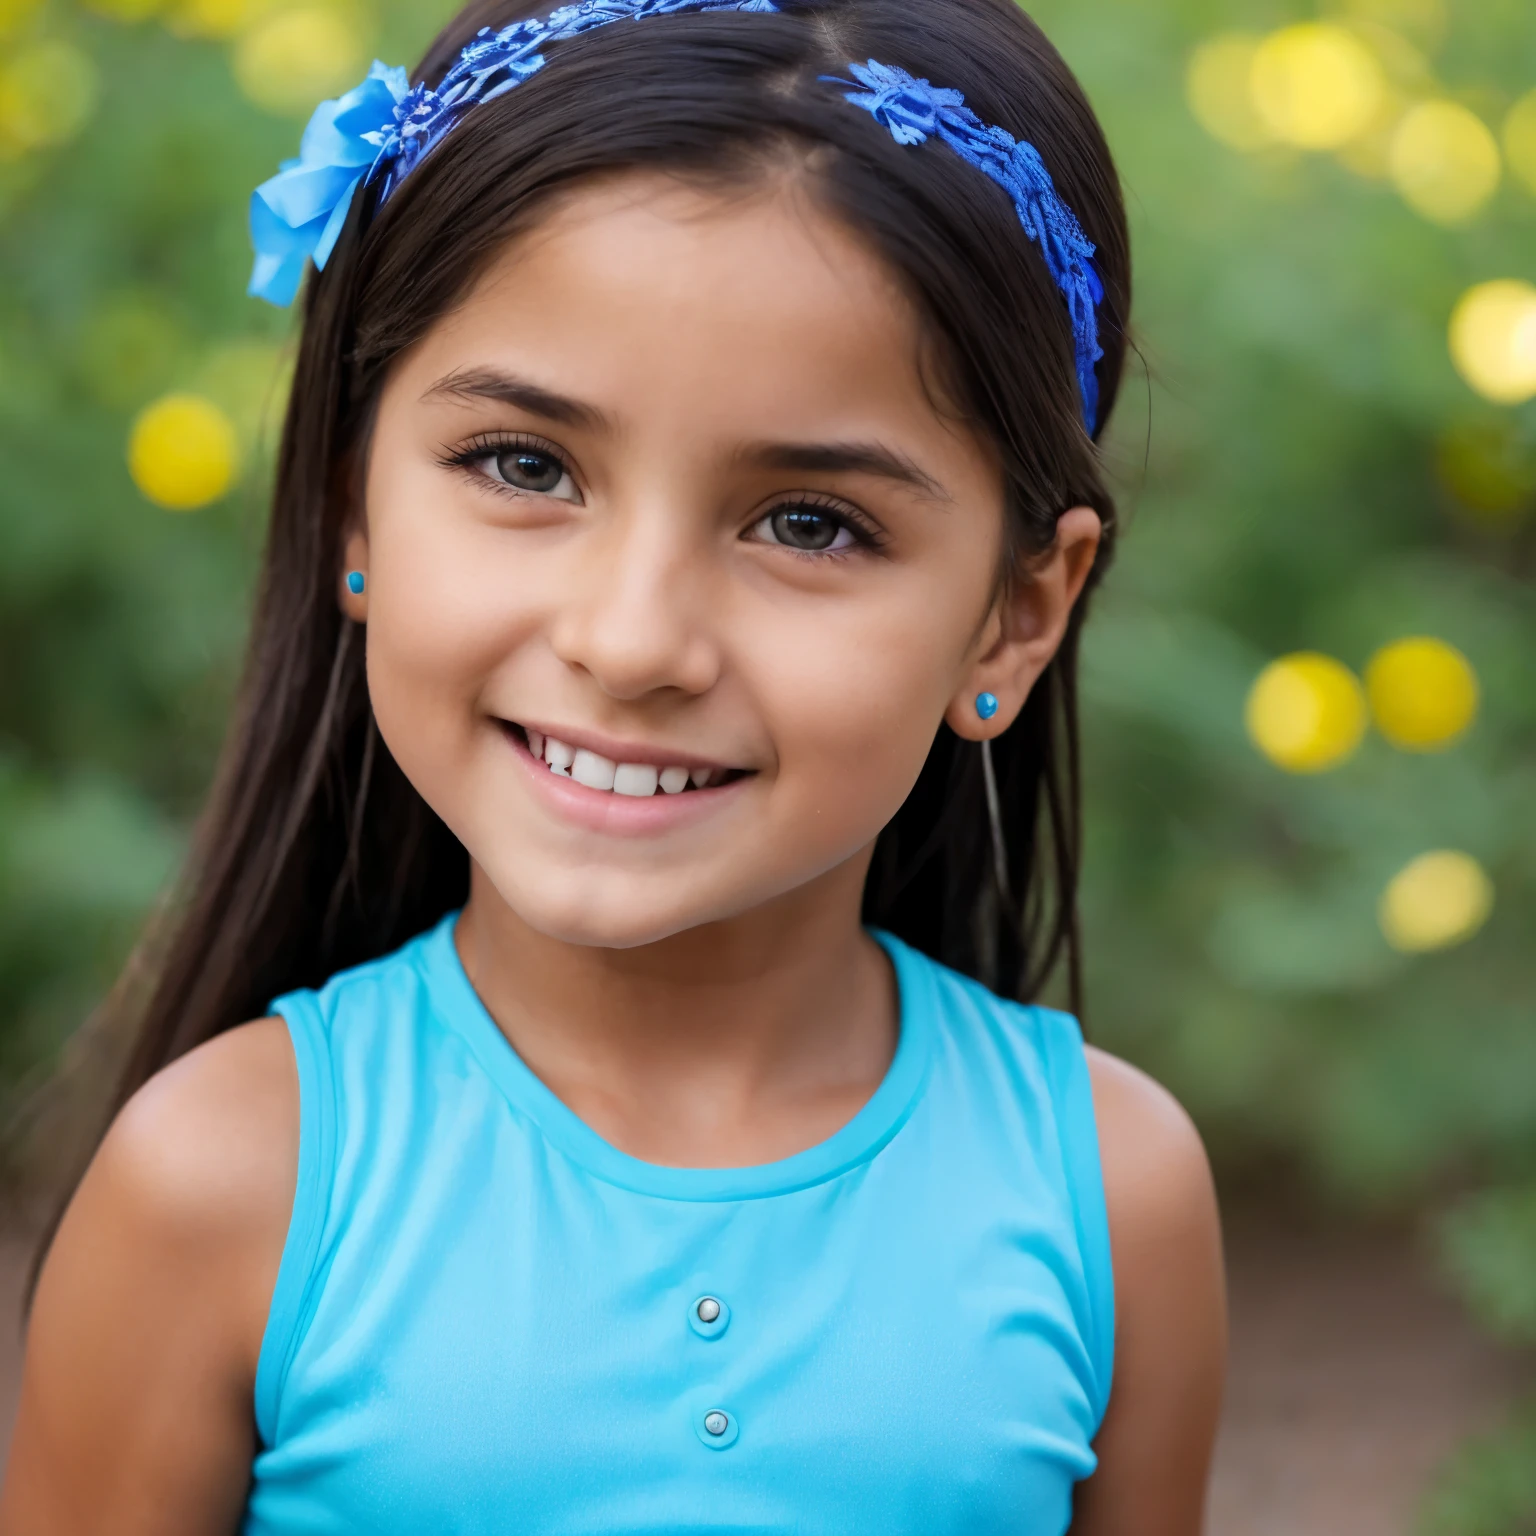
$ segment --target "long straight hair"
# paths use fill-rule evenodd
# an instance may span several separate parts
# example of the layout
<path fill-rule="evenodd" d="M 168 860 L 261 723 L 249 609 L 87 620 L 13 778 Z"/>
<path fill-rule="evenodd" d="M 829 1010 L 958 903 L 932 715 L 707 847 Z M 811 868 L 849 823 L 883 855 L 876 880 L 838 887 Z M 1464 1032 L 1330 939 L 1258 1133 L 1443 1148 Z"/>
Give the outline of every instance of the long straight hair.
<path fill-rule="evenodd" d="M 1099 253 L 1102 423 L 1115 401 L 1125 356 L 1131 278 L 1124 211 L 1114 166 L 1094 115 L 1062 59 L 1012 0 L 781 0 L 779 13 L 681 14 L 604 28 L 550 48 L 547 67 L 515 90 L 472 110 L 383 206 L 364 188 L 325 270 L 307 280 L 301 343 L 278 456 L 270 526 L 239 701 L 181 885 L 139 957 L 150 986 L 121 991 L 125 1055 L 113 1110 L 167 1062 L 229 1027 L 266 1012 L 272 997 L 391 950 L 467 898 L 469 856 L 396 765 L 372 720 L 360 628 L 342 617 L 335 596 L 345 521 L 359 494 L 374 409 L 390 364 L 453 306 L 506 241 L 533 223 L 552 195 L 589 177 L 645 168 L 743 186 L 789 159 L 823 208 L 877 250 L 913 297 L 943 371 L 942 393 L 998 451 L 1006 483 L 1011 563 L 1050 547 L 1061 512 L 1080 503 L 1096 508 L 1105 529 L 1090 589 L 1113 553 L 1116 514 L 1080 410 L 1067 308 L 1004 192 L 937 142 L 906 148 L 821 78 L 871 56 L 962 92 L 981 117 L 1034 144 Z M 863 915 L 940 960 L 1026 1001 L 1064 961 L 1073 1005 L 1082 1005 L 1077 902 L 1080 815 L 1076 666 L 1086 595 L 1019 718 L 992 743 L 1003 858 L 994 849 L 979 749 L 941 727 L 915 789 L 878 840 Z M 414 78 L 435 84 L 473 33 L 532 11 L 508 0 L 474 0 L 433 43 Z"/>

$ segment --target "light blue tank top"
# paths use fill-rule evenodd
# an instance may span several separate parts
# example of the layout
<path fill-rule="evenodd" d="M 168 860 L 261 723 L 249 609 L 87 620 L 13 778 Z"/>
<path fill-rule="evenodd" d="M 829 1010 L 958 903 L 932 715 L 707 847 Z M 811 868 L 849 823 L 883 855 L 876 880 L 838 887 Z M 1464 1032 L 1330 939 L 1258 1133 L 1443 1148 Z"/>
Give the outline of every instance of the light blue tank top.
<path fill-rule="evenodd" d="M 457 959 L 450 917 L 394 954 L 277 1001 L 296 1049 L 302 1110 L 297 1192 L 255 1380 L 258 1451 L 244 1529 L 251 1536 L 701 1536 L 705 1533 L 850 1536 L 1061 1536 L 1070 1523 L 1073 1486 L 1096 1467 L 1092 1443 L 1107 1403 L 1113 1350 L 1113 1287 L 1095 1124 L 1081 1034 L 1070 1015 L 1007 1003 L 883 933 L 901 995 L 899 1045 L 884 1081 L 859 1113 L 830 1139 L 777 1163 L 725 1170 L 648 1165 L 613 1148 L 559 1101 L 523 1064 L 480 1002 Z"/>

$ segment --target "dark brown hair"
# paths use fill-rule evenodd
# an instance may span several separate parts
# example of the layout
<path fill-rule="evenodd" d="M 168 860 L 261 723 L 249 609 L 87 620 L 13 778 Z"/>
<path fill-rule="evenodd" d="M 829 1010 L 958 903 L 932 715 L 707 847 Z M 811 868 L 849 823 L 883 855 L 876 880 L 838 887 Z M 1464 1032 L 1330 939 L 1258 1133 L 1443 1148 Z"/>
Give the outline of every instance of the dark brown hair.
<path fill-rule="evenodd" d="M 1008 0 L 782 0 L 779 13 L 683 14 L 606 27 L 548 49 L 548 66 L 514 91 L 473 109 L 383 206 L 364 188 L 325 270 L 308 280 L 300 351 L 278 459 L 271 523 L 241 696 L 182 887 L 151 946 L 152 983 L 137 1012 L 117 1102 L 190 1047 L 267 1010 L 273 996 L 390 950 L 466 899 L 468 855 L 398 769 L 372 722 L 359 628 L 340 615 L 336 595 L 343 527 L 365 457 L 372 413 L 390 364 L 462 297 L 489 260 L 550 196 L 584 178 L 642 167 L 745 183 L 779 150 L 795 155 L 819 204 L 877 249 L 913 295 L 946 365 L 946 392 L 998 451 L 1005 476 L 1012 548 L 1022 556 L 1048 548 L 1063 510 L 1087 503 L 1105 523 L 1095 580 L 1114 550 L 1115 512 L 1080 411 L 1067 309 L 1003 191 L 936 141 L 907 148 L 820 78 L 872 57 L 961 92 L 981 118 L 1033 143 L 1099 253 L 1102 422 L 1113 406 L 1124 363 L 1130 284 L 1127 233 L 1116 173 L 1097 121 L 1069 70 L 1035 25 Z M 880 837 L 865 898 L 865 918 L 1003 992 L 1029 999 L 1063 959 L 1078 1001 L 1079 776 L 1075 678 L 1083 603 L 1018 720 L 993 744 L 1012 897 L 996 878 L 978 749 L 941 727 L 913 793 Z M 436 82 L 474 32 L 530 12 L 506 0 L 474 0 L 431 46 L 415 78 Z"/>

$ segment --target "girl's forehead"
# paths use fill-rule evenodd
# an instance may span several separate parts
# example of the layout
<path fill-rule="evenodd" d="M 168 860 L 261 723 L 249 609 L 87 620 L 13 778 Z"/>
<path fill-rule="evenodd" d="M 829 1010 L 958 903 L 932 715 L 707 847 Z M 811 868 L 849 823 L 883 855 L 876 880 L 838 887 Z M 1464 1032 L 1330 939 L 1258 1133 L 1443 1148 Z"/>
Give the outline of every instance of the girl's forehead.
<path fill-rule="evenodd" d="M 668 177 L 636 173 L 568 192 L 491 261 L 468 296 L 422 340 L 409 371 L 416 382 L 472 363 L 494 365 L 499 358 L 558 381 L 560 390 L 617 408 L 668 390 L 706 403 L 822 415 L 834 407 L 933 417 L 934 410 L 922 363 L 922 326 L 897 277 L 865 243 L 822 210 L 802 186 L 783 178 L 749 191 L 693 186 Z"/>
<path fill-rule="evenodd" d="M 770 172 L 747 184 L 710 184 L 656 172 L 635 171 L 577 184 L 550 201 L 530 227 L 511 239 L 483 276 L 476 294 L 524 279 L 528 272 L 575 265 L 571 275 L 587 288 L 629 276 L 698 301 L 731 294 L 749 285 L 765 296 L 814 303 L 832 294 L 841 304 L 860 294 L 897 310 L 898 323 L 911 324 L 899 282 L 874 251 L 822 208 L 804 175 Z M 707 268 L 712 287 L 701 292 L 696 279 Z"/>

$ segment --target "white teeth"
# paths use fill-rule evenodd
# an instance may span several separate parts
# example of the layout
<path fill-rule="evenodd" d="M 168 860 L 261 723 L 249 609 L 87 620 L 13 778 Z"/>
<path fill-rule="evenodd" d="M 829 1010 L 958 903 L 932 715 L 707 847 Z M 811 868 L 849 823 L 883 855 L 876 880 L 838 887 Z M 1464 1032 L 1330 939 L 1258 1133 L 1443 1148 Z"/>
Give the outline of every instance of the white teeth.
<path fill-rule="evenodd" d="M 708 768 L 692 769 L 675 765 L 660 770 L 653 764 L 618 763 L 588 749 L 574 747 L 556 738 L 525 727 L 529 750 L 547 764 L 550 771 L 594 789 L 639 798 L 652 797 L 659 790 L 670 795 L 682 793 L 691 784 L 702 789 L 722 779 L 722 771 Z"/>
<path fill-rule="evenodd" d="M 614 788 L 617 765 L 614 761 L 586 749 L 576 749 L 571 767 L 571 778 L 587 787 L 610 792 Z"/>
<path fill-rule="evenodd" d="M 655 794 L 659 776 L 655 765 L 623 763 L 617 766 L 613 779 L 614 793 L 636 797 L 649 797 Z"/>

